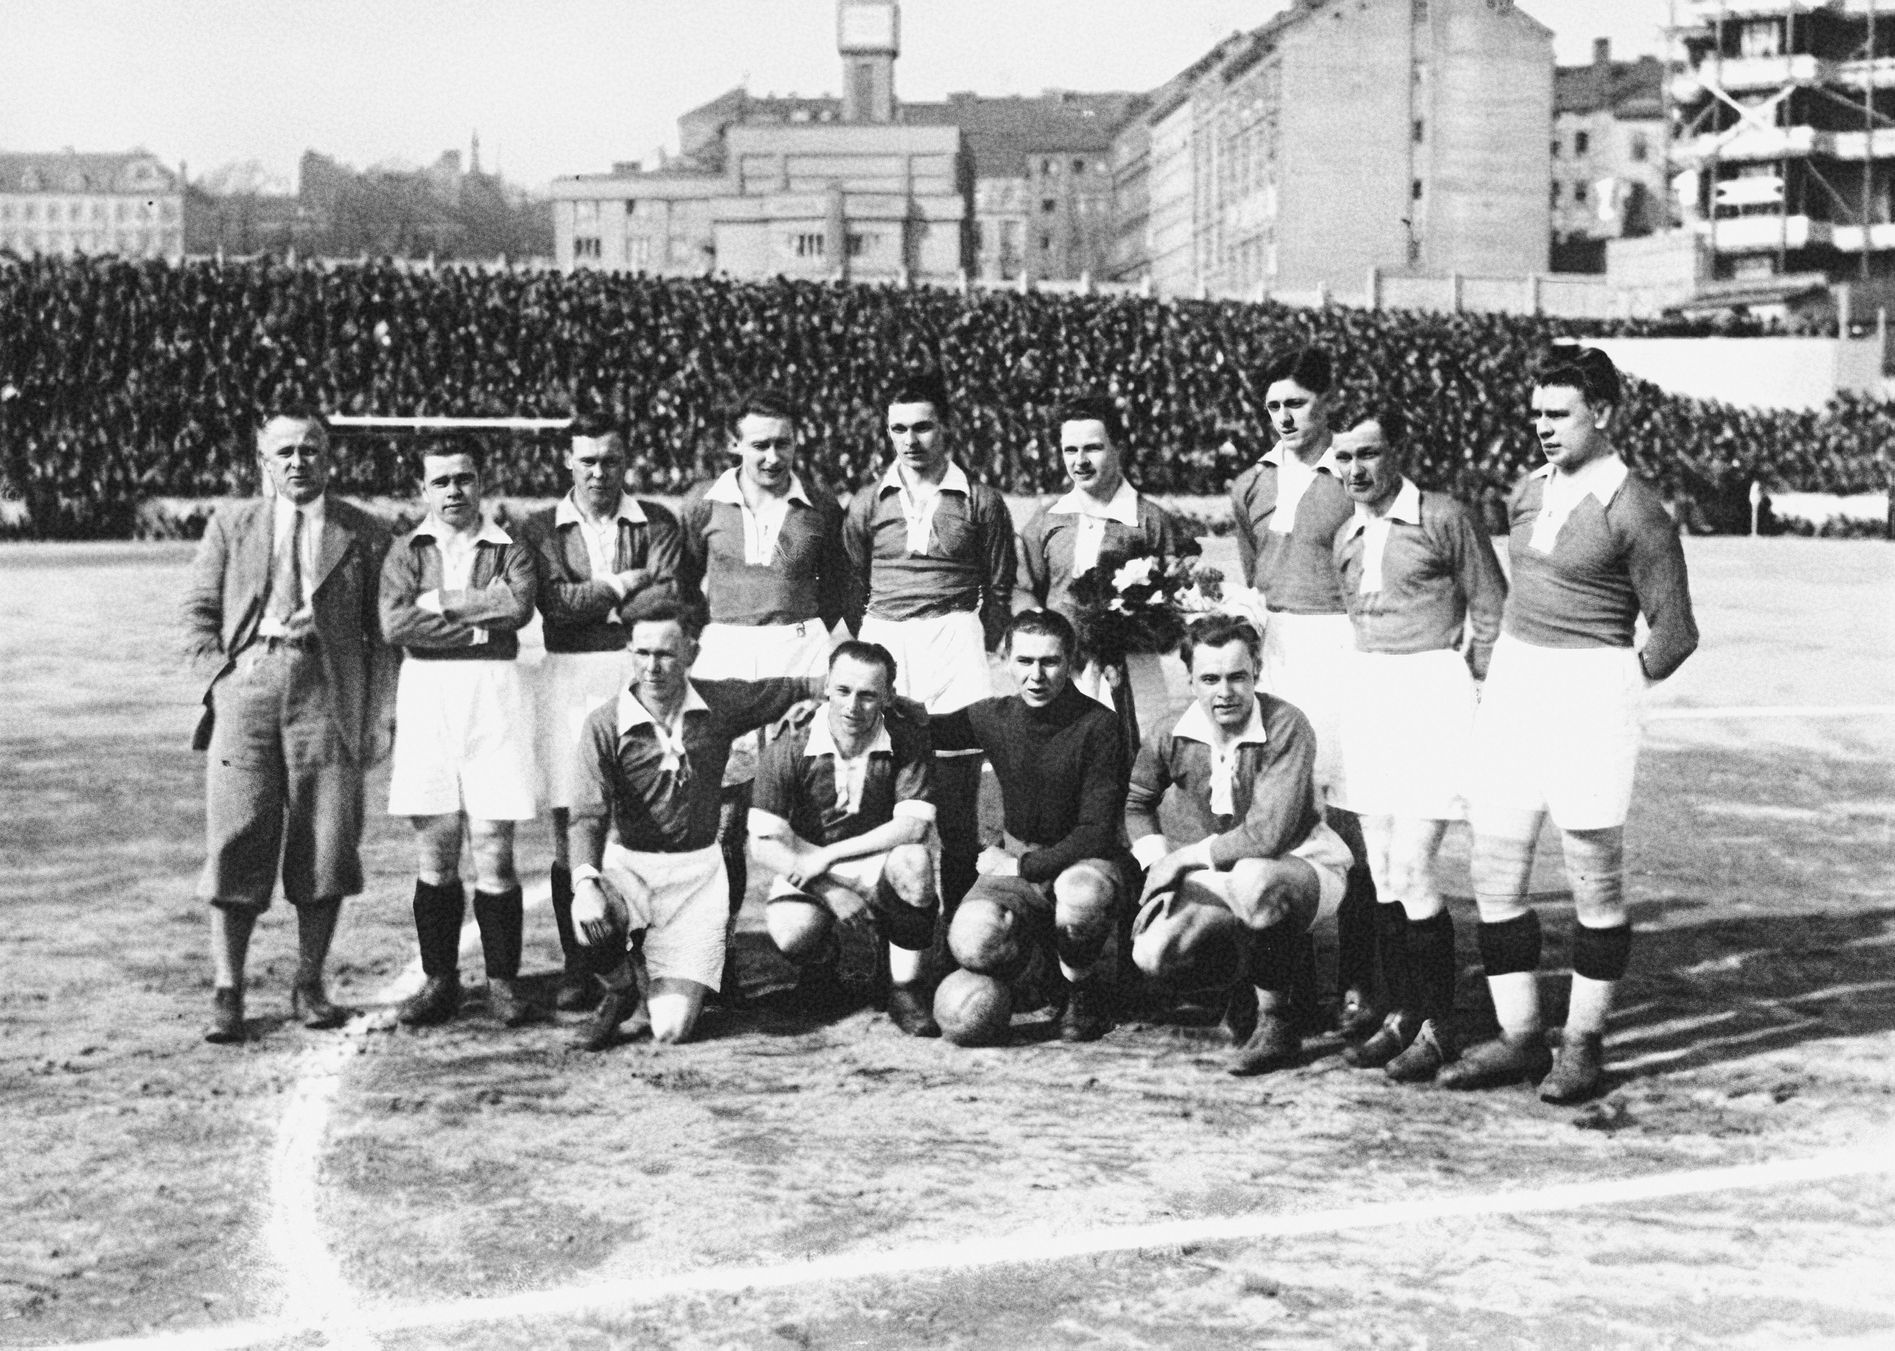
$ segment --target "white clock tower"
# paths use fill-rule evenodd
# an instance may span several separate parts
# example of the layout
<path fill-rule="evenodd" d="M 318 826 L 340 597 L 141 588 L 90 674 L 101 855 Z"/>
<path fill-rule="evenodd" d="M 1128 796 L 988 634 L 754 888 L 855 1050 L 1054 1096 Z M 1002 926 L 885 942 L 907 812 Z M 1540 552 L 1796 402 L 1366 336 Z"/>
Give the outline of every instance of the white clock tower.
<path fill-rule="evenodd" d="M 894 121 L 893 66 L 899 51 L 899 0 L 838 0 L 838 49 L 844 60 L 843 121 L 850 123 L 888 124 Z"/>

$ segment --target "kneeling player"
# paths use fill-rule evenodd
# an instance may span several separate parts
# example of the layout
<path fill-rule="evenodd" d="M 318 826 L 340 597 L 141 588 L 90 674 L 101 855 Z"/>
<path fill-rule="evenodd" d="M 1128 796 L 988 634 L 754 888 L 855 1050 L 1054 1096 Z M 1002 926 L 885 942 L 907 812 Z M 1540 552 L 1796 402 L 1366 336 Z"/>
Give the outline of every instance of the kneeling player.
<path fill-rule="evenodd" d="M 1290 704 L 1257 690 L 1260 641 L 1247 621 L 1216 615 L 1192 626 L 1181 646 L 1195 701 L 1172 728 L 1161 728 L 1147 738 L 1133 770 L 1126 815 L 1134 855 L 1147 869 L 1140 910 L 1133 926 L 1133 960 L 1143 973 L 1172 985 L 1224 984 L 1233 987 L 1227 1017 L 1237 1047 L 1228 1068 L 1236 1075 L 1258 1074 L 1294 1064 L 1302 1046 L 1288 1009 L 1299 940 L 1321 919 L 1336 913 L 1352 858 L 1344 841 L 1324 821 L 1314 776 L 1316 740 L 1307 718 Z M 1175 790 L 1173 811 L 1183 842 L 1165 836 L 1157 814 L 1168 789 Z"/>
<path fill-rule="evenodd" d="M 806 974 L 822 973 L 833 983 L 838 947 L 833 925 L 872 925 L 890 945 L 889 1016 L 910 1036 L 939 1036 L 925 991 L 925 953 L 933 941 L 936 906 L 932 857 L 924 841 L 936 812 L 928 797 L 932 756 L 925 726 L 886 717 L 897 675 L 894 658 L 880 645 L 851 641 L 838 646 L 829 663 L 824 710 L 768 746 L 760 763 L 749 827 L 757 860 L 777 874 L 768 895 L 767 924 L 776 946 Z"/>
<path fill-rule="evenodd" d="M 1059 1029 L 1064 1041 L 1093 1041 L 1114 1026 L 1104 987 L 1117 918 L 1129 894 L 1130 863 L 1119 841 L 1125 775 L 1122 736 L 1117 714 L 1079 692 L 1071 682 L 1076 636 L 1070 624 L 1054 611 L 1030 610 L 1013 616 L 1006 634 L 1007 661 L 1020 689 L 1017 695 L 989 698 L 930 720 L 936 749 L 983 751 L 993 766 L 1004 800 L 1005 838 L 979 854 L 976 881 L 951 920 L 947 945 L 961 967 L 1008 981 L 1023 973 L 1037 946 L 1051 945 L 1069 990 Z"/>
<path fill-rule="evenodd" d="M 429 453 L 423 456 L 422 492 L 429 516 L 391 548 L 384 563 L 379 609 L 387 643 L 406 649 L 399 679 L 389 811 L 413 819 L 419 856 L 413 908 L 426 984 L 399 1012 L 400 1021 L 414 1026 L 446 1022 L 459 1007 L 458 951 L 465 898 L 459 872 L 464 817 L 476 871 L 475 914 L 482 938 L 491 1010 L 506 1026 L 520 1026 L 534 1015 L 514 988 L 521 959 L 523 912 L 513 853 L 514 823 L 535 817 L 532 711 L 517 660 L 517 632 L 533 614 L 537 575 L 532 551 L 482 516 L 479 466 L 472 453 Z"/>

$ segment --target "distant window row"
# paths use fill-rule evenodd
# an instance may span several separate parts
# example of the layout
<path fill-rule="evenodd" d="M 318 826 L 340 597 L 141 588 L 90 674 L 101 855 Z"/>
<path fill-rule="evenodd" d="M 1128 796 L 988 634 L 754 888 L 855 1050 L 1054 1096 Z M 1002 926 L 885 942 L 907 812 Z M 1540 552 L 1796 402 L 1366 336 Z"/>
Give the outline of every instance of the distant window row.
<path fill-rule="evenodd" d="M 131 256 L 178 253 L 182 247 L 181 234 L 178 230 L 109 232 L 99 231 L 47 231 L 15 229 L 0 231 L 0 246 L 25 254 L 44 252 L 83 252 L 91 254 L 113 253 Z"/>
<path fill-rule="evenodd" d="M 179 203 L 175 200 L 88 200 L 54 201 L 0 199 L 0 223 L 44 220 L 49 223 L 105 222 L 109 220 L 122 223 L 143 220 L 175 221 L 179 219 Z"/>

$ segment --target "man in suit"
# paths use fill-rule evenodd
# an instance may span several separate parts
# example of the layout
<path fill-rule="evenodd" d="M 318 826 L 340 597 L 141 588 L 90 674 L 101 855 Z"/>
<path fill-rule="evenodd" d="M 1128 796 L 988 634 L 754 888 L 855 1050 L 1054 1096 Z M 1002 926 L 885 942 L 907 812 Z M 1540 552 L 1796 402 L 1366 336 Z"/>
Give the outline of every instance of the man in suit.
<path fill-rule="evenodd" d="M 215 669 L 194 746 L 207 750 L 207 858 L 198 893 L 212 905 L 212 953 L 216 971 L 210 1042 L 231 1043 L 245 1039 L 243 968 L 254 925 L 271 900 L 280 861 L 283 893 L 299 914 L 299 964 L 292 990 L 294 1009 L 310 1028 L 340 1027 L 350 1013 L 328 1000 L 322 975 L 343 897 L 362 891 L 363 771 L 385 754 L 390 740 L 383 712 L 390 668 L 377 621 L 378 580 L 390 537 L 381 522 L 326 492 L 331 462 L 328 429 L 319 413 L 294 409 L 269 416 L 258 432 L 259 459 L 272 494 L 216 512 L 198 549 L 184 612 L 192 657 Z"/>

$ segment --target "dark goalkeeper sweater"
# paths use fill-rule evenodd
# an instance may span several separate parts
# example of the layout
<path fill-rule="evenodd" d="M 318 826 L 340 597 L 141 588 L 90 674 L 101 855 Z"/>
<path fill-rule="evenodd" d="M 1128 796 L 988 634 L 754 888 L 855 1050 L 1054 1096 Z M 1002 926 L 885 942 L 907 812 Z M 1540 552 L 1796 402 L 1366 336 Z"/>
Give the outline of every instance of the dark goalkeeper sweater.
<path fill-rule="evenodd" d="M 1022 879 L 1050 884 L 1066 867 L 1088 858 L 1115 858 L 1122 854 L 1121 833 L 1126 781 L 1125 757 L 1118 715 L 1069 686 L 1053 703 L 1035 710 L 1017 695 L 988 698 L 951 713 L 932 715 L 929 731 L 935 750 L 981 750 L 992 764 L 1002 790 L 1006 832 L 1033 847 L 1019 859 Z"/>

